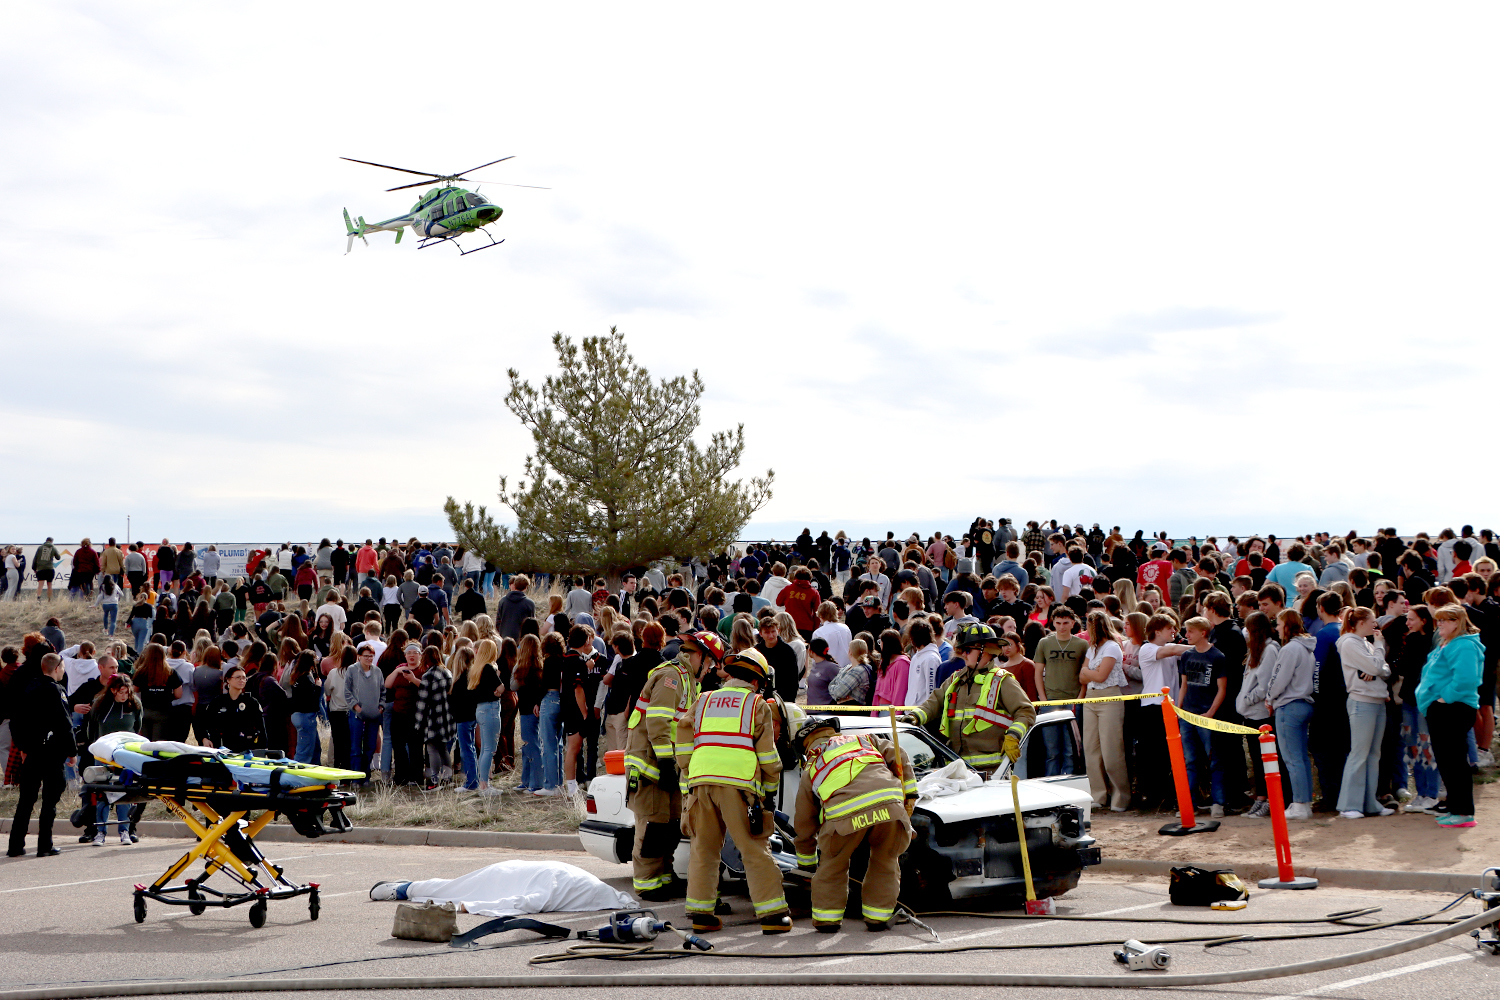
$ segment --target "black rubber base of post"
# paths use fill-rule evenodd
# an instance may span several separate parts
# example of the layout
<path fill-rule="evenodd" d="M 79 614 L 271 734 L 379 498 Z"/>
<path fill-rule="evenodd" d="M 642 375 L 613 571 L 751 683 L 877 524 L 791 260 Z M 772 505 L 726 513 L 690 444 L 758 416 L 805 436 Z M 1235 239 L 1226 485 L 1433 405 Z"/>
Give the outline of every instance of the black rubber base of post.
<path fill-rule="evenodd" d="M 1179 823 L 1170 823 L 1160 828 L 1159 834 L 1166 836 L 1185 836 L 1191 834 L 1216 832 L 1220 826 L 1219 820 L 1207 820 L 1199 821 L 1192 827 L 1184 827 Z"/>

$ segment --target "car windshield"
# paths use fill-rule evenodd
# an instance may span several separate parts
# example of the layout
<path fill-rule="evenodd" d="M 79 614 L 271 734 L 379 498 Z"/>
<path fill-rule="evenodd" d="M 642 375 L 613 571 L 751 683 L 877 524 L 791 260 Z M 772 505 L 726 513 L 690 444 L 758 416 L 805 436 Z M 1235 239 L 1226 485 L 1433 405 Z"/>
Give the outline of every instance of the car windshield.
<path fill-rule="evenodd" d="M 902 748 L 907 754 L 917 775 L 922 775 L 933 769 L 943 767 L 949 762 L 949 758 L 940 755 L 937 749 L 921 734 L 913 730 L 907 729 L 901 731 L 899 735 Z"/>

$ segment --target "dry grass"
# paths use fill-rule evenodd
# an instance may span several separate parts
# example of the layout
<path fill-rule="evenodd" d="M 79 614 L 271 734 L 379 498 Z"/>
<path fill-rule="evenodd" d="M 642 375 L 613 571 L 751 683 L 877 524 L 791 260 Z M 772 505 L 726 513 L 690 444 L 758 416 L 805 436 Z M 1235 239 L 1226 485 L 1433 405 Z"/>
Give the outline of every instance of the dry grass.
<path fill-rule="evenodd" d="M 103 626 L 103 611 L 98 607 L 92 606 L 85 600 L 72 600 L 63 592 L 55 592 L 52 602 L 37 602 L 34 591 L 23 591 L 21 601 L 11 600 L 8 592 L 0 603 L 0 645 L 19 645 L 24 634 L 40 630 L 49 617 L 58 617 L 69 645 L 89 639 L 102 649 L 109 637 Z M 130 642 L 130 630 L 124 616 L 129 613 L 129 603 L 121 605 L 121 615 L 115 638 Z"/>
<path fill-rule="evenodd" d="M 416 827 L 438 829 L 469 829 L 512 832 L 567 833 L 575 832 L 582 817 L 566 796 L 540 797 L 516 791 L 518 770 L 495 779 L 495 786 L 505 789 L 506 794 L 494 798 L 457 791 L 450 785 L 432 793 L 372 783 L 361 792 L 359 804 L 347 812 L 357 827 Z"/>

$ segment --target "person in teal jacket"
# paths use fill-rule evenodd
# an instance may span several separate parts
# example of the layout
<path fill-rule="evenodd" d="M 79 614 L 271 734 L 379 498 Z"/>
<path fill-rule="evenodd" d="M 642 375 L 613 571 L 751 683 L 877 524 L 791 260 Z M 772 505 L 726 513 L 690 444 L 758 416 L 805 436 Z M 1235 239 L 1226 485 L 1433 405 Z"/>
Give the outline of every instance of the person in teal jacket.
<path fill-rule="evenodd" d="M 1438 769 L 1447 788 L 1448 814 L 1438 818 L 1438 824 L 1451 828 L 1475 827 L 1472 779 L 1467 756 L 1467 735 L 1477 719 L 1478 691 L 1483 672 L 1484 648 L 1462 605 L 1452 604 L 1436 608 L 1433 613 L 1438 634 L 1438 643 L 1427 658 L 1415 696 L 1419 710 L 1427 719 Z"/>

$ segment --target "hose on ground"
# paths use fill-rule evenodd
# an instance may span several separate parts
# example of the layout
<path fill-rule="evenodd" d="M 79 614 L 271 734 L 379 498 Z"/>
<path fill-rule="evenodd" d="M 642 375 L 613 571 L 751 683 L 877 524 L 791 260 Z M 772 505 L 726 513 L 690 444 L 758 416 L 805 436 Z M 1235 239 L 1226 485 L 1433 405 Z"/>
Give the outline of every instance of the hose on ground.
<path fill-rule="evenodd" d="M 95 997 L 310 991 L 412 989 L 474 989 L 579 987 L 676 988 L 701 987 L 763 987 L 770 983 L 785 986 L 964 986 L 997 987 L 1036 986 L 1131 989 L 1213 985 L 1289 977 L 1343 968 L 1415 951 L 1500 921 L 1500 908 L 1494 908 L 1402 941 L 1346 955 L 1257 969 L 1191 974 L 1072 975 L 915 973 L 897 972 L 670 974 L 539 975 L 196 980 L 153 983 L 132 982 L 0 991 L 0 1000 L 82 1000 Z"/>

